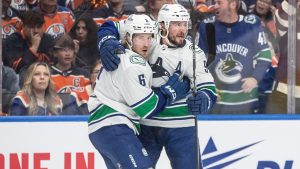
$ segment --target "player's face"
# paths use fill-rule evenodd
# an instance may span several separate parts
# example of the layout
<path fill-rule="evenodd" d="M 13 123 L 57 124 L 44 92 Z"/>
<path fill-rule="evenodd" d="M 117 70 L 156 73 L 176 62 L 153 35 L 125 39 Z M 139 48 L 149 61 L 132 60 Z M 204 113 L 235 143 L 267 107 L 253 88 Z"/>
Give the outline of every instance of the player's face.
<path fill-rule="evenodd" d="M 88 31 L 86 27 L 86 25 L 84 21 L 79 21 L 76 27 L 75 34 L 76 32 L 76 39 L 80 41 L 82 43 L 84 43 L 85 42 L 87 37 Z"/>
<path fill-rule="evenodd" d="M 182 46 L 184 43 L 184 41 L 188 32 L 188 22 L 184 21 L 172 21 L 170 22 L 168 38 L 171 43 L 177 46 Z"/>
<path fill-rule="evenodd" d="M 261 15 L 265 15 L 270 11 L 270 7 L 272 2 L 271 0 L 257 0 L 255 8 L 256 12 Z"/>
<path fill-rule="evenodd" d="M 49 84 L 50 76 L 49 70 L 43 65 L 39 65 L 39 67 L 38 65 L 34 71 L 32 81 L 32 86 L 34 90 L 39 91 L 45 91 L 47 88 Z"/>
<path fill-rule="evenodd" d="M 221 22 L 227 23 L 228 19 L 230 21 L 233 14 L 233 13 L 237 13 L 236 12 L 235 6 L 236 7 L 231 0 L 216 0 L 215 3 L 215 15 L 217 20 Z"/>
<path fill-rule="evenodd" d="M 73 61 L 74 61 L 74 57 L 75 53 L 74 49 L 72 49 L 68 47 L 63 47 L 65 48 L 61 48 L 57 49 L 57 53 L 56 55 L 58 60 L 58 64 L 59 64 L 65 67 L 71 66 Z"/>
<path fill-rule="evenodd" d="M 140 34 L 134 34 L 132 40 L 132 50 L 140 55 L 145 58 L 147 58 L 148 54 L 148 52 L 152 44 L 153 40 L 153 34 L 147 33 L 142 33 Z"/>

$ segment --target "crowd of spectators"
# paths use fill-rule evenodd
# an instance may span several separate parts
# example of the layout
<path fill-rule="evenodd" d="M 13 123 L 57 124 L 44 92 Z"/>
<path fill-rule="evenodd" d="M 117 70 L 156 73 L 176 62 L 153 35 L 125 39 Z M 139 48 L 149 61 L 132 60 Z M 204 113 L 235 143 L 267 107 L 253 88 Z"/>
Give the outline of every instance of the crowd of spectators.
<path fill-rule="evenodd" d="M 261 78 L 254 78 L 252 85 L 246 93 L 251 93 L 254 88 L 259 91 L 256 96 L 250 96 L 258 101 L 259 111 L 249 113 L 286 113 L 287 91 L 287 51 L 296 49 L 287 49 L 287 19 L 290 14 L 288 8 L 289 4 L 287 0 L 222 0 L 222 5 L 220 0 L 213 1 L 209 0 L 191 0 L 195 10 L 191 10 L 189 0 L 78 0 L 71 1 L 61 0 L 22 0 L 18 1 L 2 0 L 2 61 L 2 94 L 3 98 L 1 115 L 35 115 L 86 114 L 86 102 L 93 89 L 95 79 L 101 68 L 101 63 L 97 46 L 97 31 L 99 26 L 108 20 L 117 21 L 126 19 L 131 13 L 143 13 L 149 15 L 153 20 L 157 19 L 158 12 L 162 5 L 168 3 L 181 3 L 188 7 L 192 14 L 198 18 L 195 24 L 199 25 L 209 18 L 213 18 L 218 20 L 218 16 L 224 15 L 225 20 L 231 17 L 237 17 L 230 22 L 219 20 L 225 26 L 234 27 L 235 23 L 240 22 L 241 16 L 255 15 L 260 21 L 264 33 L 261 40 L 267 39 L 267 43 L 272 57 L 272 62 L 267 69 L 261 69 Z M 300 0 L 297 0 L 296 12 L 297 18 L 297 27 L 296 42 L 297 50 L 296 54 L 298 63 L 300 55 Z M 232 15 L 221 10 L 224 1 L 228 4 L 228 8 L 236 8 L 237 12 Z M 300 101 L 300 78 L 296 78 L 296 102 Z M 199 38 L 205 40 L 210 37 L 194 29 L 197 33 L 196 42 Z M 238 41 L 249 43 L 249 36 L 243 35 Z M 238 32 L 229 32 L 235 28 L 227 28 L 226 31 L 235 36 L 239 36 Z M 251 63 L 254 68 L 258 60 L 253 56 Z M 296 76 L 300 76 L 300 70 L 298 65 Z M 220 38 L 216 33 L 217 46 Z M 226 90 L 232 89 L 229 82 Z M 46 83 L 42 90 L 40 83 Z M 220 56 L 217 49 L 216 60 Z M 240 90 L 248 90 L 243 85 Z M 299 103 L 296 111 L 300 113 Z M 215 69 L 208 69 L 214 74 Z M 222 67 L 227 70 L 230 67 Z M 228 61 L 233 58 L 227 57 Z M 217 30 L 218 25 L 214 25 Z M 204 46 L 200 44 L 200 49 Z M 71 109 L 68 104 L 72 104 Z"/>

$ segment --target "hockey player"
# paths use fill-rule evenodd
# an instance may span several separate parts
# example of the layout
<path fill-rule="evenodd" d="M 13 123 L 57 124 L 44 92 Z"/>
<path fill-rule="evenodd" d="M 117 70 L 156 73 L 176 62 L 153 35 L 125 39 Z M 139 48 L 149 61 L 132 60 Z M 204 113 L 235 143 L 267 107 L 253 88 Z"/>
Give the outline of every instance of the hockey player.
<path fill-rule="evenodd" d="M 102 156 L 106 164 L 108 169 L 117 169 L 121 168 L 128 169 L 149 169 L 154 168 L 153 164 L 146 151 L 136 135 L 140 130 L 139 119 L 150 118 L 159 112 L 162 111 L 166 104 L 170 104 L 174 101 L 185 97 L 190 89 L 190 81 L 184 76 L 182 82 L 179 77 L 180 73 L 175 72 L 169 79 L 167 83 L 153 91 L 151 88 L 152 76 L 152 72 L 150 67 L 146 60 L 147 54 L 152 43 L 152 38 L 155 32 L 155 22 L 150 19 L 147 15 L 130 15 L 125 24 L 126 41 L 127 45 L 130 50 L 126 49 L 126 53 L 118 55 L 122 63 L 115 72 L 109 72 L 102 69 L 99 73 L 96 82 L 94 93 L 88 101 L 88 105 L 91 115 L 89 119 L 89 136 L 92 143 Z"/>
<path fill-rule="evenodd" d="M 149 119 L 141 119 L 142 128 L 142 132 L 139 137 L 147 150 L 150 156 L 156 164 L 158 160 L 163 147 L 164 147 L 169 158 L 173 169 L 181 169 L 185 168 L 192 169 L 196 169 L 196 149 L 195 132 L 194 115 L 207 112 L 215 102 L 216 98 L 216 94 L 214 81 L 211 75 L 205 67 L 206 59 L 205 55 L 201 49 L 197 47 L 195 50 L 196 59 L 195 82 L 197 87 L 195 96 L 189 98 L 186 103 L 186 98 L 169 105 L 157 115 Z M 159 35 L 154 43 L 150 52 L 149 62 L 151 66 L 153 74 L 152 87 L 158 87 L 164 85 L 172 73 L 174 73 L 175 69 L 179 70 L 193 82 L 193 44 L 185 39 L 188 31 L 189 14 L 185 8 L 178 4 L 165 4 L 161 9 L 158 15 Z M 118 66 L 120 59 L 115 55 L 116 51 L 122 49 L 116 39 L 122 34 L 122 27 L 119 35 L 117 29 L 112 22 L 106 22 L 100 29 L 97 36 L 101 39 L 100 44 L 100 53 L 104 68 L 109 70 L 113 70 Z M 119 66 L 123 64 L 121 59 L 121 64 Z"/>
<path fill-rule="evenodd" d="M 216 39 L 215 40 L 216 55 L 214 61 L 208 66 L 215 79 L 216 85 L 219 90 L 220 99 L 212 110 L 213 113 L 232 114 L 242 114 L 256 113 L 256 107 L 258 99 L 258 93 L 257 86 L 263 77 L 271 62 L 271 53 L 263 30 L 259 18 L 254 15 L 238 15 L 237 11 L 239 6 L 239 0 L 217 0 L 215 6 L 215 16 L 212 17 L 205 20 L 200 24 L 199 33 L 199 47 L 208 53 L 208 41 L 207 36 L 209 24 L 214 26 Z M 212 37 L 209 34 L 208 37 Z"/>

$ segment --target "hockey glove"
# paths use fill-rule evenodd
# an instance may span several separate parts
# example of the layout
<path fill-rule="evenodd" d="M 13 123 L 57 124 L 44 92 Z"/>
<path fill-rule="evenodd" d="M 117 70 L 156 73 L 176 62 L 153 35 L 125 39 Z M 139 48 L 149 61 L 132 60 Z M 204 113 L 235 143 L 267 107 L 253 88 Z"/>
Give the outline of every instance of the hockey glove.
<path fill-rule="evenodd" d="M 116 37 L 112 36 L 105 36 L 99 41 L 98 46 L 98 50 L 100 54 L 100 58 L 103 66 L 105 70 L 110 71 L 117 69 L 119 62 L 120 64 L 120 58 L 116 54 L 125 53 L 125 49 L 122 45 L 117 39 Z"/>
<path fill-rule="evenodd" d="M 198 91 L 195 96 L 191 95 L 193 96 L 188 97 L 187 102 L 188 108 L 188 112 L 191 114 L 196 115 L 200 114 L 204 114 L 208 113 L 208 112 L 210 105 L 210 99 L 208 94 L 207 94 L 203 91 Z"/>
<path fill-rule="evenodd" d="M 167 105 L 177 100 L 179 100 L 186 97 L 187 96 L 190 89 L 190 80 L 186 77 L 184 77 L 181 81 L 180 77 L 180 73 L 181 72 L 177 71 L 169 78 L 168 82 L 160 87 L 161 92 L 166 96 L 167 96 Z"/>

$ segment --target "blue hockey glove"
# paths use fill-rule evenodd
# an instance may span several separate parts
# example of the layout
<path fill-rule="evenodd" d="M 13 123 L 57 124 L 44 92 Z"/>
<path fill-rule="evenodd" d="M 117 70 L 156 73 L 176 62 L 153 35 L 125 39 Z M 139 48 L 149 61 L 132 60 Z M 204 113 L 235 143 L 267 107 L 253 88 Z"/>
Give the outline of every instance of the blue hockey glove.
<path fill-rule="evenodd" d="M 167 104 L 169 104 L 177 100 L 179 100 L 186 97 L 187 96 L 190 89 L 190 80 L 186 77 L 184 77 L 181 81 L 180 76 L 180 72 L 178 71 L 171 76 L 166 84 L 161 86 L 160 89 L 162 93 L 166 96 L 167 96 Z"/>
<path fill-rule="evenodd" d="M 198 91 L 195 96 L 191 95 L 193 96 L 188 97 L 187 102 L 188 108 L 188 112 L 191 114 L 196 115 L 200 114 L 204 114 L 208 113 L 208 112 L 210 105 L 209 106 L 210 102 L 209 95 L 202 91 Z"/>
<path fill-rule="evenodd" d="M 106 36 L 101 39 L 98 44 L 98 50 L 100 54 L 100 58 L 103 66 L 105 70 L 110 71 L 117 69 L 119 62 L 120 64 L 120 58 L 116 54 L 125 53 L 125 49 L 122 45 L 117 39 L 116 37 L 112 36 L 108 35 L 110 36 Z"/>

